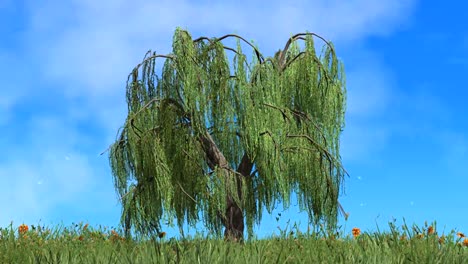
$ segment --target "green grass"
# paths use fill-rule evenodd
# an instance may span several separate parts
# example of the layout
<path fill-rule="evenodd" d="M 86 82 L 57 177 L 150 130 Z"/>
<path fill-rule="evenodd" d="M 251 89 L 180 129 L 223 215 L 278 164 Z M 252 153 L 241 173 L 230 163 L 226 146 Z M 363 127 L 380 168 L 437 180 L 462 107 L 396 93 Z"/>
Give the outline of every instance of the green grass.
<path fill-rule="evenodd" d="M 140 240 L 125 241 L 117 231 L 94 230 L 87 225 L 78 224 L 71 228 L 50 230 L 45 228 L 31 226 L 26 229 L 25 225 L 15 228 L 0 229 L 0 263 L 198 263 L 380 263 L 468 263 L 468 240 L 459 232 L 457 237 L 453 229 L 448 235 L 438 234 L 434 224 L 421 228 L 414 226 L 410 228 L 404 224 L 400 229 L 393 223 L 389 223 L 391 232 L 363 233 L 356 229 L 355 234 L 316 232 L 302 233 L 296 230 L 282 231 L 280 236 L 273 236 L 266 239 L 253 239 L 241 244 L 199 235 L 181 240 L 170 239 Z"/>

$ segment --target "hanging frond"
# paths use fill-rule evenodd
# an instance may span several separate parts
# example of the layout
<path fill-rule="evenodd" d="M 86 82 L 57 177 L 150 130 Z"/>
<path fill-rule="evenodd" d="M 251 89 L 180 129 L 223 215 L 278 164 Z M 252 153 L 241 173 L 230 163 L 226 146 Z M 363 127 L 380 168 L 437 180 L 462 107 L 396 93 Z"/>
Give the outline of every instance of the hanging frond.
<path fill-rule="evenodd" d="M 296 191 L 301 209 L 309 212 L 310 219 L 317 223 L 323 219 L 331 228 L 336 225 L 339 191 L 346 173 L 341 164 L 339 149 L 339 137 L 344 125 L 346 93 L 343 66 L 337 58 L 332 44 L 327 42 L 321 57 L 315 53 L 313 33 L 301 33 L 290 38 L 283 50 L 278 52 L 275 57 L 265 59 L 256 47 L 234 34 L 212 39 L 203 37 L 194 40 L 186 30 L 177 29 L 174 33 L 172 54 L 164 55 L 148 52 L 142 63 L 137 65 L 129 76 L 126 88 L 128 115 L 115 143 L 111 146 L 109 156 L 115 187 L 123 203 L 122 221 L 126 227 L 135 226 L 139 233 L 159 232 L 161 220 L 172 222 L 175 218 L 180 228 L 186 222 L 193 225 L 201 219 L 208 229 L 219 234 L 222 227 L 228 225 L 226 213 L 233 203 L 243 210 L 250 237 L 254 224 L 259 224 L 264 207 L 270 212 L 279 201 L 289 206 L 291 193 Z M 241 49 L 240 40 L 253 47 L 254 55 L 250 65 Z M 237 39 L 237 49 L 225 47 L 221 41 L 230 37 Z M 155 74 L 157 58 L 165 58 L 161 78 Z M 234 76 L 230 75 L 231 67 L 225 52 L 234 52 L 232 64 Z M 296 43 L 305 40 L 305 50 L 301 51 Z M 137 183 L 129 186 L 131 180 Z"/>

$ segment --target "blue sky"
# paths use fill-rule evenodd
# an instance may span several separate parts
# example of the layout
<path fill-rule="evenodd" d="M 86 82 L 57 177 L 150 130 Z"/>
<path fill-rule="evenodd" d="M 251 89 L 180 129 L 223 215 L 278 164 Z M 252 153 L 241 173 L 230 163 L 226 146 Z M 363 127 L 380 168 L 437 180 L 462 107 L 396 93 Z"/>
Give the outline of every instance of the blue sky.
<path fill-rule="evenodd" d="M 127 75 L 150 48 L 161 54 L 170 53 L 173 33 L 177 26 L 188 29 L 194 37 L 204 36 L 215 37 L 234 32 L 254 41 L 267 57 L 283 47 L 290 34 L 308 31 L 315 32 L 334 42 L 338 55 L 345 64 L 348 94 L 346 126 L 341 139 L 342 160 L 350 175 L 345 181 L 345 193 L 339 199 L 350 216 L 348 220 L 339 219 L 348 233 L 354 226 L 366 231 L 376 231 L 376 225 L 385 230 L 394 217 L 400 225 L 403 217 L 410 223 L 422 224 L 436 220 L 440 231 L 444 228 L 468 232 L 466 193 L 468 178 L 464 166 L 468 161 L 468 130 L 465 75 L 468 68 L 468 30 L 465 19 L 466 4 L 434 1 L 392 0 L 318 1 L 268 1 L 269 7 L 258 1 L 223 1 L 219 3 L 208 1 L 110 1 L 32 1 L 0 0 L 0 147 L 0 177 L 3 187 L 0 193 L 0 226 L 41 223 L 47 226 L 68 225 L 82 221 L 94 226 L 117 227 L 120 217 L 120 206 L 114 189 L 107 156 L 99 156 L 113 141 L 126 116 L 125 85 Z M 278 233 L 277 225 L 284 228 L 288 220 L 300 222 L 305 231 L 306 215 L 293 206 L 284 212 L 281 207 L 270 216 L 265 215 L 261 224 L 256 230 L 259 237 Z M 283 215 L 278 223 L 275 218 L 279 212 Z"/>

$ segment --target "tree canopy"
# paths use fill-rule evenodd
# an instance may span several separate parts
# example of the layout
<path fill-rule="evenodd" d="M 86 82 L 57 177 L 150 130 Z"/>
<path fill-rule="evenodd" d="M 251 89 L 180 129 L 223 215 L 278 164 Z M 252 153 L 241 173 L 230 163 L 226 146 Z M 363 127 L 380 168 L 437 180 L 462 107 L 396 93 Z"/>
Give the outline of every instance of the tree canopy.
<path fill-rule="evenodd" d="M 316 224 L 323 220 L 330 227 L 336 226 L 339 206 L 338 197 L 346 172 L 342 166 L 339 151 L 339 136 L 343 129 L 346 97 L 345 80 L 343 65 L 337 58 L 332 44 L 313 33 L 296 34 L 288 40 L 283 50 L 278 51 L 274 57 L 265 58 L 254 45 L 237 35 L 231 34 L 211 39 L 204 37 L 193 39 L 187 31 L 177 28 L 173 38 L 173 53 L 161 56 L 150 50 L 141 63 L 134 68 L 127 81 L 126 93 L 128 115 L 115 143 L 111 145 L 109 155 L 115 186 L 122 201 L 123 208 L 121 221 L 127 231 L 133 224 L 139 233 L 160 232 L 162 221 L 176 221 L 180 228 L 186 220 L 190 226 L 202 220 L 208 230 L 220 235 L 222 228 L 237 229 L 238 234 L 224 232 L 242 239 L 244 218 L 250 237 L 254 225 L 261 221 L 263 208 L 270 213 L 279 201 L 288 208 L 292 192 L 296 192 L 300 208 L 307 211 L 311 222 Z M 315 52 L 314 37 L 318 37 L 326 43 L 319 58 Z M 253 54 L 250 64 L 241 48 L 241 40 L 252 48 Z M 226 38 L 237 38 L 237 48 L 225 47 L 222 42 Z M 156 72 L 157 58 L 165 60 L 160 78 Z M 225 52 L 232 52 L 234 56 L 231 64 Z M 305 49 L 301 51 L 298 42 L 305 41 Z M 232 224 L 236 218 L 243 223 Z"/>

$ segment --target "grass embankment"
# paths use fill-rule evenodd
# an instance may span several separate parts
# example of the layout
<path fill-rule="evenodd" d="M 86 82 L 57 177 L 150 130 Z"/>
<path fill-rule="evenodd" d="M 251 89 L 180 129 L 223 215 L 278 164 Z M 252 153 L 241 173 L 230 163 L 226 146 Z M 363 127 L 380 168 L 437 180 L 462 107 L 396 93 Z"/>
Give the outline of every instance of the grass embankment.
<path fill-rule="evenodd" d="M 464 234 L 453 231 L 445 235 L 439 235 L 435 229 L 435 225 L 408 228 L 405 223 L 400 229 L 390 222 L 390 232 L 376 233 L 362 233 L 358 228 L 354 228 L 351 234 L 303 233 L 290 231 L 282 233 L 281 237 L 272 237 L 267 239 L 246 241 L 244 245 L 238 243 L 198 236 L 189 239 L 179 240 L 172 239 L 166 240 L 163 233 L 154 241 L 127 241 L 112 229 L 110 232 L 93 230 L 88 225 L 76 224 L 74 228 L 54 231 L 45 228 L 23 225 L 15 229 L 11 226 L 6 229 L 0 229 L 0 263 L 144 263 L 288 263 L 450 263 L 468 263 L 468 239 Z"/>

